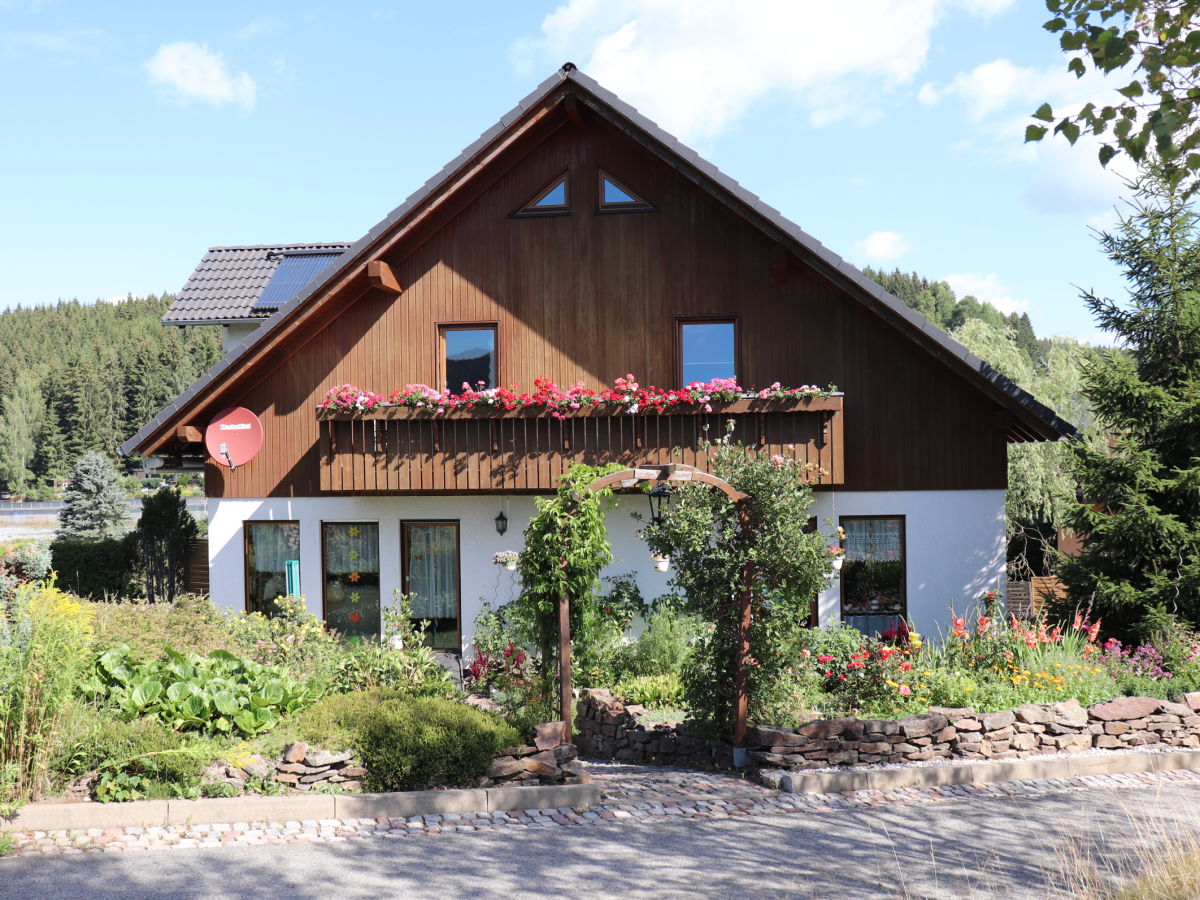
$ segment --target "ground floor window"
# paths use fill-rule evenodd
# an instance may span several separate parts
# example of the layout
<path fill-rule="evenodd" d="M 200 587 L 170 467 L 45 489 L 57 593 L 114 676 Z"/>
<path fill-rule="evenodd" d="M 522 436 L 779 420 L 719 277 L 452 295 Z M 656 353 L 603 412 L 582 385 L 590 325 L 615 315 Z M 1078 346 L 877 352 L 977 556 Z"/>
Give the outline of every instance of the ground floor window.
<path fill-rule="evenodd" d="M 907 615 L 904 518 L 900 516 L 880 516 L 876 517 L 843 517 L 840 523 L 845 532 L 845 560 L 841 573 L 841 609 L 842 621 L 869 635 L 880 634 L 896 626 Z"/>
<path fill-rule="evenodd" d="M 379 555 L 379 528 L 376 522 L 324 522 L 322 526 L 322 547 L 325 619 L 330 627 L 350 636 L 377 637 L 381 632 L 381 609 Z"/>
<path fill-rule="evenodd" d="M 300 534 L 299 523 L 295 521 L 247 521 L 244 525 L 246 572 L 247 612 L 259 612 L 270 616 L 276 611 L 275 600 L 284 595 L 300 595 Z"/>
<path fill-rule="evenodd" d="M 461 643 L 460 610 L 459 522 L 402 522 L 401 527 L 401 541 L 403 590 L 412 596 L 413 618 L 427 623 L 427 635 L 432 647 L 458 649 Z"/>

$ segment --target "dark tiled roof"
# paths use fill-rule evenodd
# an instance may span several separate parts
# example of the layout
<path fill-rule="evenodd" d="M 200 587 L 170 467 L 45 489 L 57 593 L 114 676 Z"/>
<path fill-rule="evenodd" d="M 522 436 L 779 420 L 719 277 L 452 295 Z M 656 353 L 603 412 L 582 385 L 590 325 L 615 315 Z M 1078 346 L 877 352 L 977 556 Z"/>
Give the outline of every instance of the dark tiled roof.
<path fill-rule="evenodd" d="M 123 454 L 136 453 L 140 445 L 262 342 L 291 319 L 294 313 L 340 274 L 362 261 L 357 258 L 411 213 L 508 128 L 566 81 L 573 81 L 598 102 L 631 124 L 654 152 L 665 151 L 702 177 L 695 180 L 703 186 L 705 181 L 727 201 L 739 203 L 755 221 L 801 249 L 812 264 L 838 284 L 875 300 L 880 313 L 917 331 L 917 337 L 932 353 L 964 367 L 984 391 L 1012 410 L 1015 406 L 1034 419 L 1037 424 L 1021 423 L 1009 429 L 1010 440 L 1044 440 L 1077 434 L 1074 427 L 917 313 L 745 188 L 628 104 L 568 63 L 549 77 L 354 244 L 322 273 L 277 310 L 251 338 L 241 343 L 121 447 Z"/>
<path fill-rule="evenodd" d="M 343 243 L 314 243 L 212 248 L 204 255 L 162 320 L 166 324 L 187 324 L 230 321 L 265 317 L 269 312 L 252 308 L 270 281 L 284 253 L 300 251 L 344 251 L 351 245 Z"/>

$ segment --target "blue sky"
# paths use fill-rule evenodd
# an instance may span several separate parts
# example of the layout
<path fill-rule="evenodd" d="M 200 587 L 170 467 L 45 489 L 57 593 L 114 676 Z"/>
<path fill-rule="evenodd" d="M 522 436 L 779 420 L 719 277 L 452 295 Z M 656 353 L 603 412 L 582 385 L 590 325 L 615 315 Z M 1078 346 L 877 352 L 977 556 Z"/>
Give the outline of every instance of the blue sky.
<path fill-rule="evenodd" d="M 0 307 L 178 290 L 208 245 L 356 239 L 563 62 L 569 58 L 850 261 L 947 278 L 957 290 L 1030 314 L 1038 333 L 1098 337 L 1075 286 L 1120 293 L 1121 280 L 1088 230 L 1111 225 L 1122 192 L 1116 174 L 1100 171 L 1093 148 L 1022 144 L 1028 113 L 1045 99 L 1060 107 L 1095 97 L 1108 86 L 1068 75 L 1054 38 L 1040 29 L 1048 14 L 1036 0 L 573 0 L 559 3 L 102 3 L 0 0 L 0 113 L 5 139 L 0 142 Z"/>

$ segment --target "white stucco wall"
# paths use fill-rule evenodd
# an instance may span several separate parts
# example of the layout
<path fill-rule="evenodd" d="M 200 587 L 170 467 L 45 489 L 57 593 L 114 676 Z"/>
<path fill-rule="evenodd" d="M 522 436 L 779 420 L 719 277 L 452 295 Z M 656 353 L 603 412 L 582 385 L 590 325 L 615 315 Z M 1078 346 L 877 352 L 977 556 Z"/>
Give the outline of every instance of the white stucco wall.
<path fill-rule="evenodd" d="M 520 550 L 522 533 L 534 510 L 533 497 L 328 497 L 208 500 L 211 592 L 215 602 L 222 607 L 243 610 L 245 603 L 243 520 L 298 520 L 301 528 L 301 588 L 314 615 L 322 611 L 321 521 L 374 521 L 379 523 L 382 596 L 386 599 L 401 583 L 400 520 L 459 520 L 460 530 L 463 636 L 469 642 L 474 618 L 484 600 L 501 605 L 516 596 L 516 575 L 492 564 L 491 555 L 501 550 Z M 920 632 L 933 636 L 944 629 L 952 606 L 960 611 L 983 590 L 1001 586 L 1004 573 L 1004 491 L 928 491 L 924 492 L 819 493 L 812 514 L 817 516 L 822 532 L 830 532 L 839 515 L 905 515 L 908 614 Z M 605 574 L 634 573 L 647 600 L 667 593 L 670 574 L 655 573 L 628 509 L 644 514 L 648 511 L 644 499 L 635 496 L 609 514 L 608 527 L 615 559 Z M 820 596 L 821 624 L 837 622 L 840 598 L 837 580 Z M 497 535 L 493 521 L 502 507 L 510 520 L 506 536 Z"/>

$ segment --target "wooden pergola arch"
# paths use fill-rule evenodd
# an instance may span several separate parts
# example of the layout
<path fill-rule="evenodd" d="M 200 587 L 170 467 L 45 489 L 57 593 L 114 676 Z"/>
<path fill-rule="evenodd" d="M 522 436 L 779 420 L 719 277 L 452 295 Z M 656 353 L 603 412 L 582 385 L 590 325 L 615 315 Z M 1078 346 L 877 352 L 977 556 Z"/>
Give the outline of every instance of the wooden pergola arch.
<path fill-rule="evenodd" d="M 739 491 L 724 479 L 689 465 L 670 464 L 625 469 L 598 477 L 583 489 L 592 492 L 608 488 L 630 488 L 646 482 L 663 483 L 701 483 L 716 488 L 735 505 L 743 534 L 749 538 L 751 527 L 748 507 L 749 495 Z M 747 674 L 753 589 L 753 570 L 748 560 L 743 566 L 740 589 L 739 647 L 736 663 L 736 686 L 737 696 L 733 726 L 735 755 L 735 764 L 743 765 L 746 742 L 748 700 Z M 558 602 L 560 677 L 560 713 L 570 739 L 572 717 L 571 642 L 569 615 L 570 598 L 563 591 Z"/>

